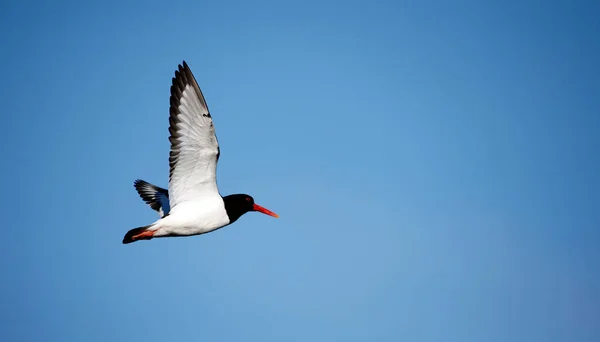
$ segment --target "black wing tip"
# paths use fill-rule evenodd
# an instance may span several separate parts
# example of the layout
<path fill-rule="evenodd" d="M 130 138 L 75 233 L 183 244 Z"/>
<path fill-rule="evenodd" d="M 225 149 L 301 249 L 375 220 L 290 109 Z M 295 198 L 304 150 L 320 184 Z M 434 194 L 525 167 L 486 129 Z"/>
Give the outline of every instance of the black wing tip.
<path fill-rule="evenodd" d="M 184 76 L 190 76 L 188 75 L 192 74 L 191 69 L 185 60 L 183 60 L 182 63 L 178 64 L 177 70 L 175 70 L 175 78 L 178 78 L 178 74 Z"/>
<path fill-rule="evenodd" d="M 186 84 L 190 84 L 195 83 L 195 85 L 198 89 L 199 93 L 198 95 L 200 96 L 202 101 L 205 102 L 204 98 L 200 90 L 194 75 L 191 69 L 184 59 L 180 65 L 179 63 L 177 70 L 175 70 L 175 75 L 173 78 L 173 84 L 174 86 L 176 81 L 182 82 L 181 86 L 185 87 Z"/>
<path fill-rule="evenodd" d="M 168 190 L 158 187 L 143 180 L 138 179 L 134 182 L 134 186 L 139 195 L 146 204 L 150 206 L 153 210 L 158 211 L 160 210 L 162 206 L 159 199 L 159 193 L 169 198 L 168 194 Z"/>
<path fill-rule="evenodd" d="M 149 183 L 145 181 L 140 179 L 136 179 L 134 182 L 134 186 L 136 189 L 143 186 L 148 185 L 149 185 Z"/>

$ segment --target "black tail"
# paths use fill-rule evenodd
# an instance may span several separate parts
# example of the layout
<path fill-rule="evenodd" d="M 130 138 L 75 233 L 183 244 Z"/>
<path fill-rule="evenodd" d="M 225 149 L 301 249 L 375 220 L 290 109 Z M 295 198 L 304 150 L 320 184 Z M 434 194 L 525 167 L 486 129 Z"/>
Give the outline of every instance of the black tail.
<path fill-rule="evenodd" d="M 127 244 L 140 240 L 148 240 L 152 238 L 151 236 L 145 236 L 134 239 L 133 237 L 140 234 L 144 233 L 150 226 L 143 226 L 145 227 L 140 227 L 129 230 L 125 235 L 122 241 L 123 244 Z"/>

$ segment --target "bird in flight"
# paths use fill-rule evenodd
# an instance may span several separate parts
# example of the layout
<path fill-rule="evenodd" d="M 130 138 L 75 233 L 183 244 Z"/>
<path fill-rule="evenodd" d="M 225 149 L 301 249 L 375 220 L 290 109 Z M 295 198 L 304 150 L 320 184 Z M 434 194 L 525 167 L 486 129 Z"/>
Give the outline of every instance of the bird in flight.
<path fill-rule="evenodd" d="M 141 240 L 148 240 L 161 237 L 190 236 L 207 233 L 231 224 L 247 212 L 255 211 L 278 218 L 277 214 L 255 203 L 252 196 L 245 194 L 234 194 L 222 197 L 219 192 L 216 181 L 216 168 L 220 154 L 220 150 L 211 115 L 202 92 L 189 66 L 183 61 L 183 65 L 179 65 L 172 80 L 170 103 L 169 129 L 170 135 L 169 140 L 171 145 L 169 159 L 170 170 L 168 190 L 138 179 L 133 184 L 143 200 L 159 214 L 159 219 L 150 225 L 131 229 L 125 235 L 122 242 L 126 244 Z"/>

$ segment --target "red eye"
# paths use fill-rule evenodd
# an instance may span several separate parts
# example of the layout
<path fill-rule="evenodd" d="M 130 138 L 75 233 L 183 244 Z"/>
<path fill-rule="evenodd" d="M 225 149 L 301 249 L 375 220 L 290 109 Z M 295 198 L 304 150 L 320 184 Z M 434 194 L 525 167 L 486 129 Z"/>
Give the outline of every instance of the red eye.
<path fill-rule="evenodd" d="M 252 200 L 248 197 L 247 196 L 246 201 L 250 202 Z"/>

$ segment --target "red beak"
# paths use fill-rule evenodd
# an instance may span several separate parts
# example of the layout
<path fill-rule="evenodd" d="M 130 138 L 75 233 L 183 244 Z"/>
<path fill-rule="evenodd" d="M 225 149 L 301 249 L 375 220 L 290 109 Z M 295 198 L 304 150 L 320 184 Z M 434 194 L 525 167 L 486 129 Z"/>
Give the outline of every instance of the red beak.
<path fill-rule="evenodd" d="M 279 215 L 263 207 L 256 204 L 254 204 L 253 207 L 253 211 L 257 211 L 270 216 L 277 218 L 279 218 Z"/>

